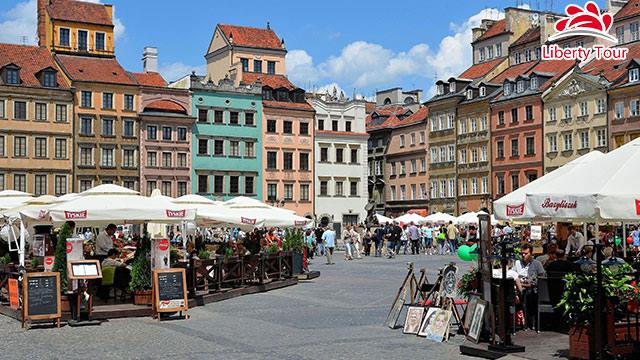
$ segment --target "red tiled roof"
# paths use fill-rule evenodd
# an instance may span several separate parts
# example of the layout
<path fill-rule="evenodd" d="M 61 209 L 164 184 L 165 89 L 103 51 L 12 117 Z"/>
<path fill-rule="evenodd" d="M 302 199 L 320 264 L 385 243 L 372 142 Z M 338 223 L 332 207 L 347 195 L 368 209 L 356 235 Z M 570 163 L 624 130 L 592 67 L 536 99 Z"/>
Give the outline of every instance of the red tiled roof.
<path fill-rule="evenodd" d="M 378 124 L 373 124 L 373 119 L 371 115 L 372 114 L 369 114 L 366 119 L 366 128 L 368 132 L 374 130 L 382 129 L 385 128 L 389 128 L 389 124 L 393 123 L 400 120 L 394 115 L 392 115 L 387 118 L 382 122 Z"/>
<path fill-rule="evenodd" d="M 159 73 L 153 72 L 140 73 L 136 73 L 130 72 L 132 73 L 128 73 L 133 76 L 139 84 L 143 86 L 158 87 L 166 87 L 167 83 L 163 77 Z"/>
<path fill-rule="evenodd" d="M 406 118 L 402 120 L 399 120 L 399 123 L 395 124 L 393 124 L 394 126 L 399 125 L 411 125 L 417 123 L 418 123 L 427 119 L 429 111 L 428 112 L 428 107 L 424 106 L 422 106 L 419 110 L 414 113 Z"/>
<path fill-rule="evenodd" d="M 126 85 L 137 85 L 137 83 L 121 66 L 115 58 L 100 58 L 65 55 L 55 55 L 64 70 L 71 79 L 75 81 L 98 82 Z"/>
<path fill-rule="evenodd" d="M 244 72 L 243 75 L 242 83 L 247 85 L 252 84 L 259 80 L 260 80 L 263 86 L 267 86 L 273 89 L 281 88 L 285 88 L 289 90 L 294 90 L 298 88 L 287 79 L 286 76 L 280 75 L 275 75 L 260 73 L 256 73 Z"/>
<path fill-rule="evenodd" d="M 523 35 L 510 45 L 510 47 L 515 47 L 521 45 L 527 44 L 533 42 L 539 42 L 540 40 L 540 28 L 538 25 L 537 27 L 531 28 L 526 31 Z"/>
<path fill-rule="evenodd" d="M 273 30 L 269 29 L 230 25 L 222 24 L 217 24 L 229 41 L 232 36 L 233 40 L 233 45 L 261 48 L 283 50 L 282 43 Z"/>
<path fill-rule="evenodd" d="M 47 5 L 47 12 L 52 19 L 78 22 L 101 25 L 113 26 L 112 20 L 103 4 L 90 3 L 82 1 L 62 0 L 53 0 L 51 4 Z"/>
<path fill-rule="evenodd" d="M 157 100 L 145 106 L 144 110 L 148 110 L 164 112 L 178 113 L 185 114 L 187 113 L 183 106 L 173 101 L 169 100 Z"/>
<path fill-rule="evenodd" d="M 545 81 L 539 90 L 543 91 L 552 86 L 555 81 L 556 80 L 561 77 L 569 70 L 573 68 L 576 64 L 576 62 L 571 60 L 551 60 L 547 61 L 542 61 L 537 64 L 534 68 L 529 71 L 529 74 L 535 72 L 542 73 L 546 73 L 553 74 L 552 78 L 547 81 Z"/>
<path fill-rule="evenodd" d="M 10 64 L 14 64 L 20 68 L 20 80 L 22 85 L 31 86 L 41 86 L 40 81 L 36 78 L 36 74 L 45 69 L 51 67 L 58 71 L 59 69 L 48 50 L 44 47 L 40 47 L 20 45 L 0 43 L 0 68 Z M 66 83 L 61 74 L 58 74 L 58 86 L 61 88 L 69 88 L 68 84 Z"/>
<path fill-rule="evenodd" d="M 629 17 L 635 16 L 640 14 L 640 0 L 630 0 L 615 14 L 614 15 L 614 21 L 620 20 Z"/>
<path fill-rule="evenodd" d="M 625 45 L 629 50 L 627 57 L 627 60 L 620 62 L 602 59 L 600 60 L 592 60 L 582 68 L 583 72 L 596 76 L 602 74 L 608 81 L 621 84 L 627 81 L 626 70 L 627 72 L 626 66 L 631 59 L 640 58 L 640 43 L 635 42 Z"/>
<path fill-rule="evenodd" d="M 302 110 L 315 111 L 311 105 L 306 102 L 302 103 L 297 103 L 291 102 L 279 101 L 263 100 L 263 107 L 282 108 L 286 108 L 296 110 Z"/>
<path fill-rule="evenodd" d="M 533 62 L 519 63 L 521 64 L 511 66 L 505 70 L 489 81 L 491 83 L 497 84 L 501 84 L 507 79 L 514 78 L 518 75 L 525 74 L 537 63 L 532 61 Z"/>
<path fill-rule="evenodd" d="M 506 29 L 506 20 L 502 19 L 493 24 L 489 29 L 474 42 L 476 42 L 488 39 L 492 37 L 500 35 L 507 32 Z"/>
<path fill-rule="evenodd" d="M 390 116 L 378 124 L 373 124 L 373 119 L 372 114 L 369 114 L 366 119 L 366 123 L 367 131 L 370 131 L 385 128 L 393 128 L 398 126 L 402 126 L 411 125 L 418 123 L 424 120 L 428 117 L 428 108 L 423 106 L 418 111 L 403 119 L 398 118 L 395 114 L 403 114 L 406 112 L 400 112 L 391 114 Z M 381 115 L 377 109 L 375 112 Z M 402 109 L 402 107 L 396 106 Z"/>
<path fill-rule="evenodd" d="M 341 135 L 358 136 L 368 137 L 370 135 L 367 133 L 352 132 L 342 131 L 322 130 L 317 130 L 316 133 L 317 134 L 337 135 Z"/>
<path fill-rule="evenodd" d="M 387 116 L 407 113 L 407 112 L 411 110 L 400 105 L 390 105 L 386 106 L 377 108 L 373 111 L 379 115 L 383 116 Z"/>
<path fill-rule="evenodd" d="M 506 59 L 506 57 L 497 58 L 492 60 L 473 65 L 466 70 L 458 76 L 458 78 L 469 79 L 475 79 L 483 77 Z"/>

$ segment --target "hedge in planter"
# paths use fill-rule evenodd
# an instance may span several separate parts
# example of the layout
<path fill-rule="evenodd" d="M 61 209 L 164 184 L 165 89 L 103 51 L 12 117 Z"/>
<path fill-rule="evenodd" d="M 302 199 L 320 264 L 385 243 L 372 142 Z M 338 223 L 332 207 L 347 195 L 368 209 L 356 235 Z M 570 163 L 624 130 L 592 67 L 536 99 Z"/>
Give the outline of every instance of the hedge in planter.
<path fill-rule="evenodd" d="M 67 289 L 67 251 L 66 253 L 67 245 L 67 239 L 72 237 L 73 233 L 71 228 L 66 222 L 59 230 L 56 243 L 54 263 L 52 269 L 53 272 L 60 272 L 60 284 L 62 293 L 66 293 Z"/>
<path fill-rule="evenodd" d="M 136 250 L 135 258 L 132 264 L 131 276 L 131 280 L 129 284 L 130 290 L 134 292 L 134 295 L 143 295 L 150 305 L 151 301 L 152 277 L 150 258 L 150 240 L 146 237 L 141 240 L 140 244 Z M 146 301 L 136 301 L 136 303 L 142 302 L 147 303 Z"/>

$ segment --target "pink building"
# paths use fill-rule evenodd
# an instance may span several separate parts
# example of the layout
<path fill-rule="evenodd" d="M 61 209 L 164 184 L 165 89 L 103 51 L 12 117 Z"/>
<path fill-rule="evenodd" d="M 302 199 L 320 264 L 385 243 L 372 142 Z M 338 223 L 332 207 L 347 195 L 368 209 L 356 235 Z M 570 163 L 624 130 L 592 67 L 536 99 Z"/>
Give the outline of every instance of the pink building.
<path fill-rule="evenodd" d="M 191 185 L 191 144 L 192 126 L 196 119 L 191 116 L 191 98 L 188 90 L 168 88 L 165 80 L 157 72 L 132 73 L 141 87 L 139 99 L 140 149 L 140 193 L 148 196 L 154 189 L 159 188 L 164 196 L 178 197 L 190 193 Z"/>

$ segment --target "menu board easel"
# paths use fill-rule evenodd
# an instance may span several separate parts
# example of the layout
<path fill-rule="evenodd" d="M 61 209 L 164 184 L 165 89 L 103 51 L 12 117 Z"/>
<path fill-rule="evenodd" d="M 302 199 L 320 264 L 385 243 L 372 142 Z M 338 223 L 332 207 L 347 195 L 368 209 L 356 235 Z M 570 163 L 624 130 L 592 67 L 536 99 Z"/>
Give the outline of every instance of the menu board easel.
<path fill-rule="evenodd" d="M 22 321 L 22 327 L 25 327 L 25 323 L 34 320 L 53 320 L 59 328 L 60 327 L 61 309 L 60 284 L 60 273 L 56 272 L 38 272 L 36 273 L 25 273 L 23 279 L 23 298 Z"/>
<path fill-rule="evenodd" d="M 160 313 L 178 312 L 182 313 L 184 310 L 186 320 L 190 317 L 186 313 L 188 310 L 188 302 L 186 284 L 186 276 L 185 269 L 178 268 L 170 269 L 157 269 L 153 271 L 153 308 L 154 316 L 160 321 Z"/>
<path fill-rule="evenodd" d="M 89 294 L 92 292 L 88 290 L 90 283 L 86 280 L 98 279 L 102 278 L 101 264 L 100 264 L 99 260 L 92 259 L 88 260 L 68 260 L 67 262 L 68 278 L 72 280 L 80 280 L 78 283 L 78 288 L 74 291 L 75 299 L 75 304 L 72 308 L 72 320 L 68 321 L 70 326 L 76 326 L 93 325 L 97 322 L 90 320 L 80 320 L 81 314 L 83 294 Z M 87 303 L 86 307 L 89 319 L 91 317 L 93 306 L 93 295 L 88 295 Z"/>
<path fill-rule="evenodd" d="M 67 264 L 68 268 L 68 275 L 69 279 L 77 280 L 101 279 L 102 275 L 101 268 L 99 260 L 69 260 Z"/>

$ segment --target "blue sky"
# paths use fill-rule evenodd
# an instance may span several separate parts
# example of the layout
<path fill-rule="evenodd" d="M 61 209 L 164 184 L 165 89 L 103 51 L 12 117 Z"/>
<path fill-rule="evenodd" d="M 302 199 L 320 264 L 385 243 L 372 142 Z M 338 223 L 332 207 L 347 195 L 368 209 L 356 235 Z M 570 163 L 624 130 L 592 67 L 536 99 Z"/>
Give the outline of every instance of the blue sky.
<path fill-rule="evenodd" d="M 116 53 L 123 66 L 129 71 L 141 71 L 141 50 L 145 46 L 157 46 L 160 53 L 160 70 L 169 81 L 193 70 L 204 71 L 204 55 L 216 23 L 225 23 L 262 27 L 269 21 L 279 36 L 284 38 L 288 50 L 287 71 L 289 76 L 297 85 L 307 89 L 316 89 L 336 84 L 350 96 L 354 90 L 366 96 L 372 96 L 375 90 L 398 86 L 406 88 L 421 88 L 428 91 L 432 86 L 434 76 L 445 77 L 458 73 L 468 66 L 471 60 L 470 29 L 484 17 L 499 17 L 504 7 L 523 3 L 532 7 L 548 8 L 549 0 L 456 0 L 434 1 L 405 0 L 401 2 L 372 0 L 366 1 L 333 0 L 313 1 L 234 1 L 204 0 L 163 1 L 151 0 L 102 0 L 114 5 L 117 19 Z M 21 43 L 26 35 L 28 42 L 35 42 L 35 0 L 1 0 L 0 5 L 0 41 Z M 553 11 L 562 12 L 568 0 L 553 0 Z M 599 0 L 599 5 L 604 6 L 604 0 Z"/>

